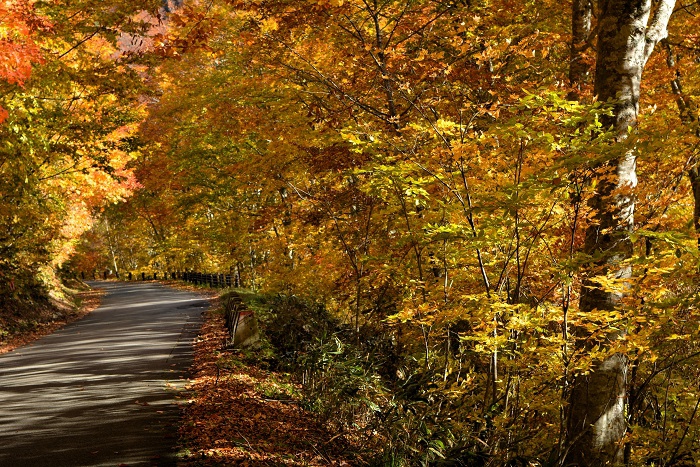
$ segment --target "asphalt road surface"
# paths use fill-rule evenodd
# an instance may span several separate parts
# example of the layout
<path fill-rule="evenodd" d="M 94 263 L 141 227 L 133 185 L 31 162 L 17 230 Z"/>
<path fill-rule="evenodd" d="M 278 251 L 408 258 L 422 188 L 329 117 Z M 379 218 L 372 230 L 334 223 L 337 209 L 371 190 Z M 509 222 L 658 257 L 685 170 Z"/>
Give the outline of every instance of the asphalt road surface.
<path fill-rule="evenodd" d="M 187 292 L 170 289 L 154 283 L 126 283 L 103 282 L 92 284 L 107 290 L 101 306 L 85 318 L 31 344 L 0 357 L 0 467 L 157 466 L 172 466 L 176 464 L 175 451 L 179 410 L 175 400 L 182 392 L 187 369 L 191 362 L 192 342 L 198 330 L 202 312 L 209 304 L 202 298 Z"/>

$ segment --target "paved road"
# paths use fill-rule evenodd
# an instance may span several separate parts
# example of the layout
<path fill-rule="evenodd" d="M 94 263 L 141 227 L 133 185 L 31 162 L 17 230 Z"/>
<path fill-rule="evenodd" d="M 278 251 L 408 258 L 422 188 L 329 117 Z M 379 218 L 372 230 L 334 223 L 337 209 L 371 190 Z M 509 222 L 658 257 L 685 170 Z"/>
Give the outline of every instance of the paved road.
<path fill-rule="evenodd" d="M 0 467 L 145 466 L 175 466 L 174 450 L 179 410 L 175 402 L 191 359 L 191 345 L 199 326 L 201 313 L 207 305 L 206 301 L 190 293 L 171 289 L 152 283 L 121 283 L 105 282 L 92 284 L 107 290 L 102 306 L 82 320 L 32 344 L 0 357 Z"/>

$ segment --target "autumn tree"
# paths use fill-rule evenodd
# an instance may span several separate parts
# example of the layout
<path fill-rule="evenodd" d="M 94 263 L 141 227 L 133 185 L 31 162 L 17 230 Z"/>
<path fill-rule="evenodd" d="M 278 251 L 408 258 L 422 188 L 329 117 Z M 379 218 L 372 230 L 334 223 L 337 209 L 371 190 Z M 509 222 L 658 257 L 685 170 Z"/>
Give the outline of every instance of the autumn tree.
<path fill-rule="evenodd" d="M 654 10 L 651 1 L 603 1 L 600 5 L 594 92 L 598 99 L 612 104 L 612 114 L 602 120 L 603 126 L 612 126 L 616 143 L 624 143 L 637 126 L 642 72 L 657 43 L 667 36 L 667 25 L 673 11 L 674 1 L 660 1 Z M 622 154 L 614 154 L 598 167 L 596 192 L 591 201 L 593 219 L 586 232 L 585 250 L 596 261 L 593 275 L 614 278 L 614 286 L 607 286 L 591 278 L 581 291 L 580 311 L 613 310 L 622 305 L 632 274 L 632 244 L 629 236 L 634 230 L 634 190 L 637 185 L 636 158 L 633 148 L 620 147 Z M 578 376 L 570 399 L 571 403 L 568 438 L 571 444 L 568 461 L 576 465 L 600 465 L 621 463 L 623 452 L 622 439 L 626 431 L 625 404 L 627 357 L 622 354 L 614 354 L 599 362 L 589 374 Z M 614 339 L 619 336 L 621 331 L 611 331 L 609 338 Z"/>
<path fill-rule="evenodd" d="M 670 459 L 693 451 L 693 398 L 673 391 L 691 382 L 694 331 L 687 324 L 696 306 L 690 290 L 695 239 L 689 242 L 687 186 L 678 178 L 693 155 L 686 129 L 664 134 L 673 101 L 666 74 L 644 75 L 651 91 L 640 93 L 641 71 L 648 59 L 658 73 L 659 54 L 649 55 L 662 34 L 668 3 L 603 2 L 601 13 L 593 10 L 595 2 L 575 1 L 574 18 L 567 6 L 556 2 L 336 1 L 232 1 L 192 2 L 171 14 L 168 26 L 153 42 L 163 62 L 151 56 L 149 115 L 121 145 L 135 156 L 126 166 L 142 185 L 127 201 L 104 210 L 104 219 L 88 236 L 84 263 L 117 264 L 122 271 L 195 268 L 208 272 L 236 272 L 244 282 L 295 317 L 315 309 L 329 321 L 299 329 L 307 341 L 279 359 L 296 366 L 307 395 L 332 422 L 354 431 L 370 453 L 408 465 L 438 463 L 489 464 L 612 462 L 620 456 L 620 436 L 626 432 L 630 463 Z M 680 433 L 675 453 L 663 454 L 668 439 Z M 640 100 L 654 92 L 649 113 L 638 110 Z M 623 384 L 626 370 L 630 392 L 608 396 Z M 634 187 L 636 157 L 639 161 L 640 187 Z M 270 333 L 280 339 L 290 332 L 285 328 Z M 595 60 L 595 90 L 589 85 Z"/>
<path fill-rule="evenodd" d="M 125 57 L 118 56 L 117 41 L 122 31 L 141 32 L 146 25 L 132 19 L 146 4 L 137 7 L 115 2 L 103 2 L 97 5 L 92 2 L 61 2 L 26 4 L 7 2 L 2 11 L 17 19 L 9 28 L 3 27 L 5 53 L 2 64 L 12 70 L 2 85 L 0 104 L 6 112 L 0 131 L 2 146 L 0 150 L 0 189 L 2 196 L 0 215 L 5 228 L 0 236 L 4 298 L 10 299 L 42 284 L 36 280 L 40 270 L 45 277 L 69 258 L 78 237 L 90 226 L 94 216 L 104 204 L 121 200 L 137 185 L 126 165 L 133 155 L 125 142 L 135 128 L 132 124 L 140 118 L 138 102 L 141 78 Z M 21 42 L 20 35 L 32 31 L 32 36 Z"/>
<path fill-rule="evenodd" d="M 0 37 L 0 79 L 8 83 L 22 86 L 29 77 L 31 72 L 32 64 L 40 61 L 39 47 L 34 42 L 34 35 L 40 29 L 46 29 L 49 25 L 46 20 L 36 14 L 30 2 L 12 0 L 0 6 L 0 20 L 3 25 L 3 31 Z M 7 110 L 0 108 L 0 123 L 7 118 Z"/>
<path fill-rule="evenodd" d="M 381 428 L 397 455 L 419 459 L 402 446 L 429 441 L 456 458 L 498 450 L 511 423 L 525 427 L 528 412 L 514 408 L 532 391 L 544 391 L 553 399 L 559 397 L 556 388 L 545 386 L 559 366 L 528 369 L 527 358 L 517 359 L 518 350 L 529 341 L 528 326 L 541 328 L 559 312 L 546 301 L 558 288 L 559 269 L 549 258 L 569 255 L 567 241 L 552 249 L 548 240 L 566 231 L 566 186 L 560 182 L 563 166 L 547 157 L 550 146 L 570 122 L 565 113 L 573 107 L 554 94 L 544 97 L 519 95 L 521 86 L 547 85 L 549 74 L 538 75 L 527 65 L 538 39 L 544 45 L 534 57 L 540 65 L 559 63 L 547 59 L 566 50 L 555 42 L 556 33 L 531 27 L 526 4 L 514 16 L 500 9 L 428 1 L 378 4 L 364 2 L 271 4 L 262 10 L 251 4 L 236 3 L 236 21 L 217 21 L 229 14 L 224 8 L 211 10 L 207 20 L 215 22 L 208 48 L 194 51 L 161 68 L 165 94 L 142 129 L 142 137 L 152 143 L 150 156 L 135 164 L 146 187 L 124 207 L 145 220 L 141 199 L 154 208 L 147 215 L 169 212 L 165 226 L 173 242 L 152 240 L 165 246 L 161 258 L 176 251 L 201 252 L 201 258 L 182 267 L 227 268 L 239 262 L 267 290 L 300 295 L 323 302 L 354 329 L 349 342 L 375 341 L 399 355 L 386 384 L 409 387 L 417 377 L 424 381 L 415 397 L 432 387 L 464 384 L 484 444 L 444 439 L 452 422 L 436 422 L 434 435 L 418 435 L 421 422 L 440 404 L 446 404 L 458 424 L 470 417 L 458 402 L 441 397 L 414 418 L 408 401 L 380 408 L 395 421 Z M 559 413 L 551 406 L 537 415 L 542 422 L 526 428 L 535 441 L 526 450 L 529 457 L 551 448 L 546 426 L 555 426 Z M 515 442 L 504 444 L 502 457 L 518 456 Z M 558 339 L 551 340 L 550 355 L 557 355 Z M 459 368 L 480 368 L 467 378 Z M 557 17 L 556 11 L 543 17 L 543 25 Z M 528 118 L 532 128 L 525 128 L 517 118 Z M 393 426 L 410 426 L 405 436 Z M 169 44 L 179 44 L 176 30 Z M 505 31 L 517 40 L 502 40 Z M 377 426 L 364 424 L 368 433 Z"/>

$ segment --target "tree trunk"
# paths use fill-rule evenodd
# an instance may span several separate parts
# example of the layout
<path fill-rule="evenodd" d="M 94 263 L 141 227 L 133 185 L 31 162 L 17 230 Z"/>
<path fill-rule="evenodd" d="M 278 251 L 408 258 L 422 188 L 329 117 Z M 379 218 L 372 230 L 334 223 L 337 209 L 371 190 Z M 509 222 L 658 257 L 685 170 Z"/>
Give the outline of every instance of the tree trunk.
<path fill-rule="evenodd" d="M 592 0 L 573 0 L 572 9 L 572 35 L 570 45 L 570 58 L 569 79 L 572 89 L 568 96 L 569 100 L 578 100 L 581 88 L 587 81 L 587 78 L 590 72 L 590 66 L 584 60 L 584 52 L 587 47 L 591 31 L 592 5 Z"/>
<path fill-rule="evenodd" d="M 696 235 L 698 236 L 697 243 L 698 249 L 700 249 L 700 175 L 698 166 L 696 166 L 691 169 L 688 172 L 689 177 L 691 184 L 694 200 L 694 204 L 693 223 Z"/>
<path fill-rule="evenodd" d="M 671 89 L 676 96 L 676 100 L 679 111 L 681 121 L 685 124 L 692 125 L 699 122 L 697 106 L 684 94 L 680 70 L 676 69 L 674 78 L 671 82 Z M 700 249 L 700 172 L 697 161 L 694 166 L 688 171 L 688 174 L 692 189 L 694 201 L 693 223 L 697 239 L 698 248 Z M 666 42 L 667 54 L 667 66 L 672 69 L 677 66 L 671 45 Z M 696 128 L 695 132 L 700 138 L 700 128 Z"/>
<path fill-rule="evenodd" d="M 112 241 L 111 228 L 110 230 L 109 221 L 105 217 L 104 222 L 106 229 L 108 244 L 115 273 L 116 277 L 119 278 L 119 269 L 117 264 L 115 250 L 115 246 Z M 114 243 L 118 242 L 115 238 Z"/>
<path fill-rule="evenodd" d="M 613 102 L 613 115 L 602 121 L 605 127 L 612 127 L 618 141 L 626 139 L 630 129 L 636 127 L 639 104 L 640 85 L 643 69 L 656 43 L 666 37 L 666 27 L 675 1 L 660 1 L 649 25 L 652 0 L 601 0 L 598 27 L 598 38 L 594 92 L 600 101 Z M 618 279 L 620 286 L 611 292 L 590 280 L 581 289 L 580 309 L 585 312 L 615 309 L 625 296 L 625 281 L 632 277 L 632 267 L 625 261 L 632 257 L 632 244 L 628 235 L 634 228 L 634 189 L 637 184 L 635 154 L 631 151 L 612 159 L 598 168 L 596 192 L 591 201 L 593 217 L 587 230 L 584 248 L 586 253 L 596 258 L 589 271 L 591 276 L 606 276 Z M 625 414 L 627 358 L 620 354 L 614 354 L 603 360 L 595 362 L 590 374 L 578 376 L 574 382 L 570 398 L 567 437 L 566 465 L 589 466 L 613 465 L 622 462 L 622 440 L 626 430 Z M 610 334 L 608 338 L 617 338 L 620 334 Z M 583 340 L 588 336 L 578 335 Z"/>

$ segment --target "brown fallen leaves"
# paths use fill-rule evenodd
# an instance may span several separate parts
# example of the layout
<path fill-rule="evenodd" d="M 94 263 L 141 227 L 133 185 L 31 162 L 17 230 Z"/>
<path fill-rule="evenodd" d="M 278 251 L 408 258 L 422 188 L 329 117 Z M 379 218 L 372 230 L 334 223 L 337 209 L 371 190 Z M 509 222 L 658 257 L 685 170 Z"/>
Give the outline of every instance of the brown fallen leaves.
<path fill-rule="evenodd" d="M 181 465 L 188 466 L 348 466 L 353 463 L 343 457 L 346 444 L 341 436 L 336 436 L 314 419 L 314 415 L 304 410 L 289 396 L 270 395 L 270 390 L 281 376 L 252 365 L 221 363 L 232 361 L 232 355 L 219 351 L 224 338 L 223 319 L 215 313 L 209 312 L 199 340 L 195 347 L 194 378 L 191 388 L 192 397 L 185 411 L 183 423 L 180 431 L 184 452 L 188 453 Z"/>

